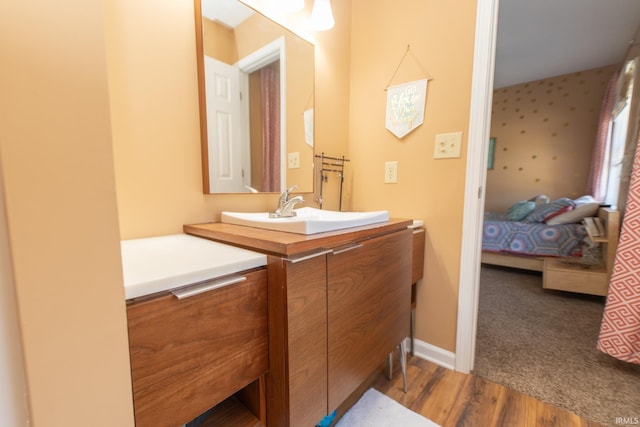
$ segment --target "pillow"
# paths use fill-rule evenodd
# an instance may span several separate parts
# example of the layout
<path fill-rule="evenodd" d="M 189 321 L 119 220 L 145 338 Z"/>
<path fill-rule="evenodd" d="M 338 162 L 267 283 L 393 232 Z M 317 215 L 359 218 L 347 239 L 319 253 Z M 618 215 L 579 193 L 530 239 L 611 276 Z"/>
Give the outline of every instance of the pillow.
<path fill-rule="evenodd" d="M 576 206 L 566 206 L 556 211 L 545 217 L 543 221 L 546 223 L 556 217 L 565 213 L 572 211 L 575 207 Z"/>
<path fill-rule="evenodd" d="M 519 201 L 510 207 L 507 213 L 507 220 L 512 221 L 521 221 L 531 213 L 536 207 L 534 201 Z"/>
<path fill-rule="evenodd" d="M 562 213 L 572 210 L 575 206 L 574 202 L 570 199 L 566 198 L 560 198 L 546 204 L 537 205 L 535 209 L 522 221 L 527 222 L 531 222 L 542 223 L 551 218 Z"/>
<path fill-rule="evenodd" d="M 599 203 L 586 203 L 578 206 L 573 210 L 556 216 L 551 219 L 546 221 L 547 225 L 557 225 L 575 223 L 579 223 L 583 218 L 588 217 L 592 217 L 596 215 L 598 211 L 599 207 Z"/>
<path fill-rule="evenodd" d="M 540 205 L 541 204 L 546 204 L 550 202 L 550 199 L 545 195 L 541 194 L 536 196 L 535 196 L 530 199 L 529 200 L 529 201 L 534 202 L 536 206 Z"/>
<path fill-rule="evenodd" d="M 573 201 L 577 207 L 578 206 L 589 203 L 597 203 L 597 202 L 592 196 L 588 195 L 585 195 L 573 200 Z"/>

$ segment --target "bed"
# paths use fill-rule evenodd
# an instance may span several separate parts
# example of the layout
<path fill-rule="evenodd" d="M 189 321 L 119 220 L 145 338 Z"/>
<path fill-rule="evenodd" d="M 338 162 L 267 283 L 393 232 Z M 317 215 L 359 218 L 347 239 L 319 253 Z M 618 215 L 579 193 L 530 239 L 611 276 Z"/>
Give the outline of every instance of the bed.
<path fill-rule="evenodd" d="M 619 212 L 614 209 L 602 207 L 590 200 L 588 207 L 578 199 L 572 200 L 566 198 L 536 205 L 530 213 L 519 218 L 503 213 L 486 212 L 483 226 L 482 263 L 487 264 L 543 272 L 543 288 L 597 295 L 606 295 L 618 241 L 620 223 Z M 603 225 L 603 231 L 600 236 L 591 235 L 582 222 L 583 218 L 597 216 Z"/>

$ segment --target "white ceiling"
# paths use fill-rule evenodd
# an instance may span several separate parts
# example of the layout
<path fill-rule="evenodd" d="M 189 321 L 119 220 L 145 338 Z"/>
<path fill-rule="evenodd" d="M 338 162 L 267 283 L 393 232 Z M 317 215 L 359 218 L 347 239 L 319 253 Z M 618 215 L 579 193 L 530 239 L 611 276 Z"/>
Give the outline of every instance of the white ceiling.
<path fill-rule="evenodd" d="M 236 0 L 201 0 L 201 10 L 203 16 L 213 21 L 217 21 L 226 25 L 230 28 L 234 28 L 252 15 L 255 11 Z"/>
<path fill-rule="evenodd" d="M 640 22 L 640 0 L 500 0 L 494 87 L 499 88 L 621 62 Z"/>

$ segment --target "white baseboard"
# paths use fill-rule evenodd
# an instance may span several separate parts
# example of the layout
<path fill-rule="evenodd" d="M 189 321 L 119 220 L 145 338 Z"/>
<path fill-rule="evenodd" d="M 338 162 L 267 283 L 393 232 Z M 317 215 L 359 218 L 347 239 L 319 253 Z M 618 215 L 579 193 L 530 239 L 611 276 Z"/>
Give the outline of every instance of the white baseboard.
<path fill-rule="evenodd" d="M 415 344 L 414 355 L 418 357 L 432 362 L 449 369 L 455 370 L 455 353 L 443 349 L 417 339 L 414 339 Z M 405 344 L 408 351 L 411 347 L 410 338 L 406 338 Z"/>

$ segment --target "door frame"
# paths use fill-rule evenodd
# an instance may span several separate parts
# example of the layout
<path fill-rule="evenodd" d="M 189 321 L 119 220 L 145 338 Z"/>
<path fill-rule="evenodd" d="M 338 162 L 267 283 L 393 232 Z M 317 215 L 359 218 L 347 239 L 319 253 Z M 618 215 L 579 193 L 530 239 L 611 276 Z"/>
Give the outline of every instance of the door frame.
<path fill-rule="evenodd" d="M 279 72 L 280 80 L 280 168 L 281 186 L 280 191 L 284 191 L 286 187 L 286 155 L 287 149 L 286 116 L 287 109 L 286 86 L 286 50 L 285 37 L 281 36 L 239 60 L 236 65 L 240 71 L 240 85 L 242 90 L 245 95 L 245 100 L 242 113 L 244 129 L 249 129 L 248 92 L 248 86 L 249 74 L 278 60 L 280 61 L 280 68 Z M 242 145 L 248 150 L 249 144 L 248 135 L 244 135 L 245 140 Z M 250 162 L 249 156 L 247 153 L 244 160 Z"/>
<path fill-rule="evenodd" d="M 462 237 L 461 250 L 455 361 L 455 370 L 467 373 L 474 368 L 481 256 L 482 226 L 484 211 L 487 158 L 490 132 L 496 45 L 499 0 L 478 0 L 477 4 L 476 25 L 469 122 Z"/>

